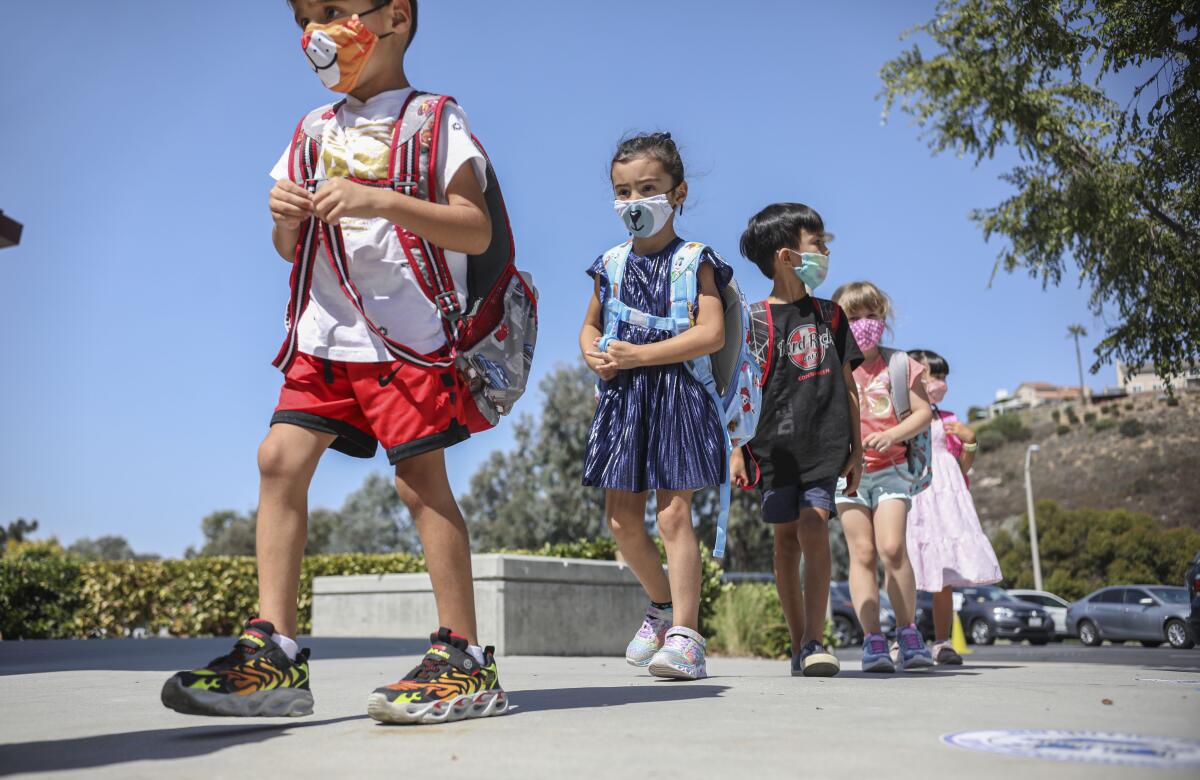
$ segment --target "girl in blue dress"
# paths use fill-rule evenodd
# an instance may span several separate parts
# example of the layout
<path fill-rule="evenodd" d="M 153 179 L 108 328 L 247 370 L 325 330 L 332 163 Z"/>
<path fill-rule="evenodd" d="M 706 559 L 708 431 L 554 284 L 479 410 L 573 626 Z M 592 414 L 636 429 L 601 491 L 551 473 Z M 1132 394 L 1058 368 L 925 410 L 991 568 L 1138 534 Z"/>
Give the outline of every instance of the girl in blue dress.
<path fill-rule="evenodd" d="M 586 362 L 599 377 L 597 407 L 588 438 L 583 484 L 606 488 L 606 516 L 620 552 L 648 593 L 650 604 L 640 628 L 627 649 L 626 660 L 658 676 L 685 679 L 705 678 L 705 639 L 697 632 L 702 563 L 691 517 L 692 495 L 698 489 L 723 483 L 727 466 L 724 432 L 715 402 L 683 364 L 718 351 L 724 344 L 724 322 L 719 292 L 732 278 L 733 271 L 712 249 L 703 250 L 698 271 L 698 296 L 692 307 L 694 325 L 679 334 L 622 321 L 615 340 L 603 345 L 605 303 L 609 295 L 645 314 L 666 317 L 671 306 L 673 258 L 684 243 L 674 231 L 675 214 L 681 213 L 688 194 L 682 159 L 669 132 L 632 136 L 620 144 L 610 164 L 616 211 L 633 237 L 620 288 L 613 291 L 602 255 L 587 271 L 595 282 L 579 341 Z M 646 531 L 644 519 L 648 491 L 656 491 L 658 529 L 666 551 L 669 575 L 664 573 L 657 549 Z"/>

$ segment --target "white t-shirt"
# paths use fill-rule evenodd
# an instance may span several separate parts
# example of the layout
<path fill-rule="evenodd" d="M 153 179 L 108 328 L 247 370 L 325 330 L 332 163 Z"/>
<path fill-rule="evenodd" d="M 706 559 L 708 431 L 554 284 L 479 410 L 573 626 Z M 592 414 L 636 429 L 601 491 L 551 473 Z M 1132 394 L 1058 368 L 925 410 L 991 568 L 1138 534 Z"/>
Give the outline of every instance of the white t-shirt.
<path fill-rule="evenodd" d="M 392 224 L 383 219 L 345 219 L 341 220 L 350 275 L 362 295 L 366 312 L 389 337 L 420 353 L 434 352 L 445 344 L 445 334 L 438 311 L 419 287 Z M 367 180 L 386 179 L 393 127 L 412 88 L 381 93 L 364 102 L 349 96 L 334 118 L 326 123 L 317 175 L 318 179 L 351 176 Z M 317 357 L 346 362 L 387 362 L 393 358 L 346 297 L 322 245 L 317 254 L 309 302 L 298 324 L 298 351 Z M 486 187 L 486 160 L 472 140 L 465 114 L 455 104 L 448 104 L 441 127 L 440 145 L 442 162 L 437 179 L 437 199 L 445 203 L 445 188 L 464 163 L 471 162 L 481 187 Z M 466 288 L 467 258 L 463 253 L 445 251 L 445 257 L 461 299 Z M 276 180 L 288 179 L 290 144 L 269 174 Z"/>

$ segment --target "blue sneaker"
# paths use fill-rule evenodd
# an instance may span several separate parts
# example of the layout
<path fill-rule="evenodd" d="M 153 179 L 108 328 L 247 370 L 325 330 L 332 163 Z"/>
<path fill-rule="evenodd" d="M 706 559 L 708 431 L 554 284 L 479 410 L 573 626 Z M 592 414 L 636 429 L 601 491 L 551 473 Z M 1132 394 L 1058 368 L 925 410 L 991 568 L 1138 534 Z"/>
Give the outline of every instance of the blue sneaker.
<path fill-rule="evenodd" d="M 900 649 L 899 669 L 905 671 L 932 667 L 934 663 L 933 657 L 915 625 L 911 624 L 900 629 L 898 633 L 898 642 Z"/>
<path fill-rule="evenodd" d="M 887 640 L 883 634 L 866 634 L 863 641 L 862 671 L 866 672 L 887 673 L 894 673 L 896 668 L 890 656 Z"/>
<path fill-rule="evenodd" d="M 819 641 L 813 640 L 805 644 L 801 651 L 792 658 L 791 670 L 792 676 L 825 677 L 835 676 L 840 670 L 840 665 L 837 658 L 829 652 Z"/>

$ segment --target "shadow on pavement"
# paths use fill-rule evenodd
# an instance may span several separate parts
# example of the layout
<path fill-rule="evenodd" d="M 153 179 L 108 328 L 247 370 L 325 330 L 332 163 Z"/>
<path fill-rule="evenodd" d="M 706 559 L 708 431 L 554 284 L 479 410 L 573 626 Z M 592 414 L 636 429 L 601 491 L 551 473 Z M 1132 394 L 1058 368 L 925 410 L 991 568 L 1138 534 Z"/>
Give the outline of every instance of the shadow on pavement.
<path fill-rule="evenodd" d="M 835 678 L 827 678 L 833 680 L 844 678 L 857 679 L 882 679 L 927 680 L 937 678 L 965 676 L 978 676 L 979 672 L 961 669 L 951 670 L 943 668 L 931 669 L 933 668 L 908 672 L 881 673 L 877 672 L 865 672 L 858 670 L 842 670 Z"/>
<path fill-rule="evenodd" d="M 729 686 L 684 683 L 680 684 L 661 684 L 633 686 L 583 687 L 541 689 L 508 692 L 513 705 L 509 716 L 535 712 L 576 709 L 611 707 L 632 704 L 644 704 L 720 697 Z"/>
<path fill-rule="evenodd" d="M 366 714 L 321 720 L 310 720 L 239 727 L 228 724 L 138 731 L 78 738 L 0 745 L 0 776 L 26 772 L 61 772 L 71 770 L 95 768 L 136 761 L 190 758 L 210 754 L 235 746 L 263 742 L 296 729 L 333 724 L 348 721 L 366 719 Z"/>
<path fill-rule="evenodd" d="M 19 674 L 71 671 L 158 671 L 169 672 L 201 666 L 214 658 L 229 652 L 234 639 L 226 637 L 213 638 L 14 641 L 0 642 L 0 676 Z M 300 646 L 312 648 L 314 661 L 321 660 L 422 655 L 428 647 L 428 639 L 324 638 L 301 637 Z"/>

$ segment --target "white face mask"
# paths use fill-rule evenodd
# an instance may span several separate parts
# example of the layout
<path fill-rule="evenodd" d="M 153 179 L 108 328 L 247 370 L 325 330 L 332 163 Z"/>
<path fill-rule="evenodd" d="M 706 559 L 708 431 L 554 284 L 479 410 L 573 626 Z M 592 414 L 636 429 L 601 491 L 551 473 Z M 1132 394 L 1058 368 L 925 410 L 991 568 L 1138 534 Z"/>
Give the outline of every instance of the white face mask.
<path fill-rule="evenodd" d="M 675 207 L 670 204 L 666 194 L 661 194 L 648 198 L 633 200 L 614 200 L 614 209 L 631 235 L 640 238 L 646 238 L 656 235 L 669 223 Z"/>

